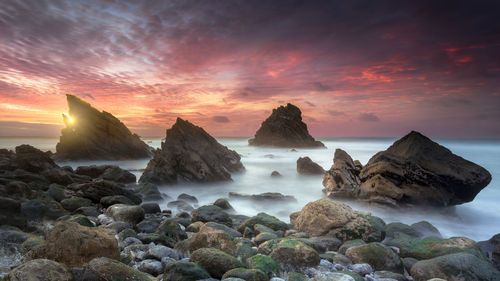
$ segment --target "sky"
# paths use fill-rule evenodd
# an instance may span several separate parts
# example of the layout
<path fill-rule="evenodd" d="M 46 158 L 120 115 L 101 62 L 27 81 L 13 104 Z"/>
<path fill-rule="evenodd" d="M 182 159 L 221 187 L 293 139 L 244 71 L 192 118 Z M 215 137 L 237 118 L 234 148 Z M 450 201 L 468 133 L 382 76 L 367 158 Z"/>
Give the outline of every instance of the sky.
<path fill-rule="evenodd" d="M 124 1 L 3 0 L 0 6 L 0 136 L 58 136 L 63 125 L 62 113 L 67 111 L 66 94 L 77 95 L 97 108 L 114 114 L 134 132 L 144 136 L 163 136 L 178 116 L 201 126 L 214 136 L 252 136 L 274 107 L 291 102 L 299 107 L 312 135 L 318 137 L 374 136 L 379 137 L 401 136 L 414 129 L 434 137 L 500 137 L 500 1 L 255 1 L 251 0 L 219 1 L 148 1 L 144 0 Z"/>

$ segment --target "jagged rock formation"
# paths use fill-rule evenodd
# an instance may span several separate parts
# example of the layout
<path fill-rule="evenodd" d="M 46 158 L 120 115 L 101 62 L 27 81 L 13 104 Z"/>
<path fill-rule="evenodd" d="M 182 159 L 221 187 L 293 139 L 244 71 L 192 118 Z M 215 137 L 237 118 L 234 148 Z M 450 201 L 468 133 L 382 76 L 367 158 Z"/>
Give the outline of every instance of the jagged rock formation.
<path fill-rule="evenodd" d="M 100 112 L 88 103 L 72 95 L 67 95 L 69 111 L 69 115 L 62 114 L 66 127 L 62 129 L 60 140 L 56 147 L 56 157 L 60 160 L 76 160 L 78 159 L 109 160 L 136 159 L 152 157 L 152 149 L 142 141 L 138 135 L 134 134 L 118 119 L 111 114 L 104 111 Z"/>
<path fill-rule="evenodd" d="M 259 129 L 256 133 L 254 138 L 249 140 L 249 145 L 260 146 L 294 147 L 324 147 L 323 143 L 314 139 L 309 133 L 306 125 L 302 120 L 301 112 L 299 108 L 289 103 L 285 106 L 281 106 L 273 110 L 272 114 L 264 121 Z"/>
<path fill-rule="evenodd" d="M 350 157 L 343 164 L 335 165 L 325 174 L 324 183 L 327 192 L 332 192 L 333 197 L 337 194 L 362 199 L 369 201 L 393 205 L 404 203 L 444 206 L 461 204 L 472 201 L 481 190 L 488 185 L 491 180 L 491 175 L 486 169 L 454 154 L 449 150 L 417 132 L 413 131 L 397 141 L 386 150 L 378 153 L 371 158 L 366 166 L 362 168 L 359 174 L 359 182 L 356 176 L 356 169 Z"/>
<path fill-rule="evenodd" d="M 330 197 L 355 197 L 361 183 L 359 177 L 361 166 L 360 162 L 358 166 L 349 155 L 343 149 L 336 149 L 333 160 L 334 164 L 325 174 L 323 178 L 323 184 L 325 188 L 323 191 Z"/>
<path fill-rule="evenodd" d="M 176 183 L 179 178 L 185 181 L 200 182 L 226 181 L 231 179 L 231 172 L 237 172 L 243 170 L 244 168 L 237 153 L 220 144 L 200 127 L 196 126 L 191 123 L 178 117 L 176 122 L 166 133 L 166 138 L 162 145 L 161 149 L 156 151 L 154 158 L 149 162 L 143 174 L 140 179 L 140 182 L 151 182 L 159 184 L 171 184 Z"/>

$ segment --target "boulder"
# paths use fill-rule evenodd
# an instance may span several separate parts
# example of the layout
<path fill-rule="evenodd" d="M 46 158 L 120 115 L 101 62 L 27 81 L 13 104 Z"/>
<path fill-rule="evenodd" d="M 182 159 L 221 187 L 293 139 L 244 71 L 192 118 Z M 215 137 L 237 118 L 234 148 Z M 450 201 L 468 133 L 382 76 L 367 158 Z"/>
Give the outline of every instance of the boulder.
<path fill-rule="evenodd" d="M 448 149 L 436 143 L 419 133 L 414 131 L 397 141 L 386 150 L 378 153 L 370 159 L 366 166 L 360 172 L 361 185 L 357 197 L 374 202 L 424 204 L 442 206 L 456 205 L 472 201 L 481 190 L 488 185 L 491 180 L 491 174 L 484 168 L 454 154 Z"/>
<path fill-rule="evenodd" d="M 177 118 L 176 122 L 171 128 L 167 130 L 167 135 L 159 150 L 157 150 L 153 158 L 148 164 L 140 179 L 140 182 L 150 182 L 160 184 L 175 184 L 179 178 L 185 181 L 192 182 L 203 182 L 226 181 L 231 180 L 231 172 L 237 172 L 245 169 L 241 163 L 239 154 L 220 144 L 200 127 L 194 125 L 187 121 Z"/>
<path fill-rule="evenodd" d="M 240 233 L 244 233 L 246 227 L 247 228 L 253 229 L 256 224 L 260 224 L 268 227 L 275 231 L 285 231 L 289 229 L 289 227 L 287 223 L 281 221 L 277 218 L 273 216 L 269 215 L 265 213 L 259 213 L 257 215 L 246 220 L 237 228 Z"/>
<path fill-rule="evenodd" d="M 35 200 L 26 201 L 21 204 L 21 212 L 27 219 L 32 220 L 42 220 L 46 219 L 53 220 L 68 214 L 68 212 L 57 202 L 52 200 L 48 200 L 34 199 Z"/>
<path fill-rule="evenodd" d="M 234 211 L 234 209 L 231 205 L 227 199 L 223 198 L 219 198 L 212 204 L 216 206 L 217 206 L 222 209 L 228 211 Z"/>
<path fill-rule="evenodd" d="M 44 152 L 30 145 L 25 144 L 15 147 L 15 153 L 9 153 L 2 155 L 7 158 L 5 160 L 0 166 L 2 170 L 6 170 L 13 171 L 19 169 L 32 173 L 40 173 L 47 170 L 55 168 L 59 168 L 59 166 L 52 160 L 50 152 Z"/>
<path fill-rule="evenodd" d="M 222 230 L 217 229 L 204 225 L 199 232 L 194 235 L 191 239 L 189 245 L 189 250 L 192 252 L 197 250 L 201 248 L 215 248 L 227 253 L 233 255 L 235 250 L 235 243 L 233 237 L 228 234 Z"/>
<path fill-rule="evenodd" d="M 411 275 L 415 281 L 425 281 L 434 278 L 441 278 L 450 281 L 475 280 L 482 281 L 496 281 L 500 280 L 500 272 L 489 262 L 474 255 L 466 253 L 456 253 L 425 260 L 419 261 L 412 266 L 411 271 Z"/>
<path fill-rule="evenodd" d="M 72 184 L 67 187 L 68 190 L 74 191 L 76 196 L 87 198 L 91 200 L 95 203 L 100 203 L 101 198 L 108 196 L 122 195 L 126 197 L 131 200 L 135 204 L 140 204 L 142 201 L 140 197 L 139 197 L 131 191 L 124 188 L 124 185 L 114 182 L 106 180 L 101 179 L 97 179 L 87 183 L 77 184 Z"/>
<path fill-rule="evenodd" d="M 355 263 L 367 263 L 371 265 L 375 270 L 386 270 L 395 272 L 400 273 L 404 273 L 404 268 L 403 263 L 401 259 L 397 254 L 393 252 L 391 248 L 381 243 L 377 242 L 365 244 L 364 245 L 354 246 L 347 249 L 345 255 L 349 258 Z"/>
<path fill-rule="evenodd" d="M 209 279 L 210 277 L 209 273 L 202 267 L 196 263 L 188 262 L 171 262 L 166 265 L 162 279 L 159 280 L 164 281 L 194 281 L 206 279 Z"/>
<path fill-rule="evenodd" d="M 361 183 L 359 176 L 360 171 L 359 166 L 357 166 L 349 155 L 343 149 L 336 149 L 334 156 L 332 167 L 324 174 L 323 181 L 323 186 L 326 188 L 322 191 L 329 197 L 356 197 Z"/>
<path fill-rule="evenodd" d="M 137 270 L 150 274 L 154 276 L 158 276 L 159 274 L 163 273 L 164 266 L 163 265 L 160 261 L 152 259 L 147 259 L 140 261 L 137 266 Z"/>
<path fill-rule="evenodd" d="M 63 208 L 71 212 L 75 211 L 76 210 L 81 207 L 88 207 L 92 205 L 92 201 L 86 198 L 84 198 L 75 196 L 70 198 L 62 200 L 60 203 Z"/>
<path fill-rule="evenodd" d="M 280 193 L 274 192 L 267 192 L 259 194 L 255 194 L 251 195 L 233 192 L 229 192 L 229 198 L 233 199 L 237 199 L 250 200 L 256 203 L 267 204 L 265 203 L 274 202 L 281 202 L 286 203 L 293 202 L 297 202 L 296 198 L 290 195 L 284 195 Z"/>
<path fill-rule="evenodd" d="M 146 214 L 150 214 L 161 213 L 161 209 L 158 203 L 144 203 L 142 204 L 141 205 L 141 209 L 142 207 Z"/>
<path fill-rule="evenodd" d="M 69 269 L 64 265 L 54 261 L 46 259 L 36 259 L 27 262 L 17 267 L 8 273 L 7 280 L 12 281 L 44 281 L 48 280 L 67 281 L 72 281 L 73 277 Z"/>
<path fill-rule="evenodd" d="M 273 110 L 271 115 L 264 121 L 256 133 L 254 138 L 249 140 L 249 145 L 260 146 L 295 147 L 324 147 L 324 144 L 319 141 L 316 141 L 309 133 L 306 125 L 302 120 L 302 114 L 299 108 L 289 103 L 285 106 L 281 106 Z"/>
<path fill-rule="evenodd" d="M 287 271 L 303 269 L 307 267 L 313 267 L 318 265 L 320 261 L 319 254 L 312 248 L 297 240 L 285 238 L 279 238 L 265 242 L 259 246 L 258 250 L 260 254 L 268 255 L 279 264 L 283 270 Z"/>
<path fill-rule="evenodd" d="M 221 278 L 224 274 L 226 272 L 234 268 L 243 267 L 243 264 L 239 260 L 232 256 L 226 253 L 214 248 L 201 248 L 191 253 L 190 260 L 192 262 L 194 262 L 202 266 L 212 277 L 217 278 Z"/>
<path fill-rule="evenodd" d="M 9 225 L 18 227 L 23 229 L 27 226 L 27 221 L 26 217 L 22 214 L 21 209 L 21 202 L 10 198 L 4 197 L 0 197 L 0 225 Z"/>
<path fill-rule="evenodd" d="M 232 226 L 232 220 L 228 214 L 224 210 L 217 206 L 213 205 L 206 205 L 194 210 L 192 217 L 193 222 L 199 221 L 206 222 L 215 222 L 226 225 L 230 227 Z"/>
<path fill-rule="evenodd" d="M 269 279 L 266 275 L 265 273 L 260 270 L 256 269 L 239 268 L 235 268 L 235 269 L 230 270 L 225 273 L 222 278 L 222 280 L 235 280 L 256 281 L 268 281 Z"/>
<path fill-rule="evenodd" d="M 269 277 L 275 276 L 279 276 L 281 272 L 281 269 L 278 263 L 268 256 L 260 254 L 257 254 L 247 259 L 246 261 L 248 268 L 261 270 L 263 272 Z"/>
<path fill-rule="evenodd" d="M 69 110 L 69 115 L 63 114 L 63 120 L 66 127 L 62 129 L 60 139 L 56 147 L 56 157 L 60 160 L 77 160 L 81 159 L 104 160 L 115 160 L 149 158 L 152 155 L 151 148 L 142 141 L 138 135 L 134 134 L 118 119 L 111 114 L 104 111 L 100 112 L 88 103 L 72 95 L 67 95 L 67 99 Z"/>
<path fill-rule="evenodd" d="M 44 258 L 49 259 L 63 263 L 69 266 L 81 266 L 86 263 L 97 257 L 107 257 L 115 259 L 119 256 L 117 240 L 114 237 L 102 229 L 85 227 L 73 222 L 61 222 L 52 229 L 47 234 L 45 243 L 33 249 L 28 255 L 32 258 Z"/>
<path fill-rule="evenodd" d="M 89 263 L 85 265 L 82 280 L 85 281 L 119 281 L 123 280 L 146 281 L 154 281 L 157 279 L 146 273 L 140 271 L 132 267 L 126 265 L 118 261 L 104 257 L 100 257 L 92 260 Z"/>
<path fill-rule="evenodd" d="M 368 242 L 382 241 L 385 236 L 384 225 L 386 224 L 379 218 L 354 211 L 350 207 L 343 203 L 326 198 L 308 203 L 301 211 L 298 216 L 294 221 L 294 227 L 299 231 L 308 233 L 311 236 L 332 236 L 337 238 L 342 241 L 357 239 L 362 239 Z"/>
<path fill-rule="evenodd" d="M 175 220 L 171 219 L 167 219 L 162 222 L 159 226 L 156 232 L 156 234 L 165 236 L 168 242 L 169 241 L 166 246 L 172 246 L 177 242 L 179 241 L 187 238 L 187 234 L 185 232 Z"/>
<path fill-rule="evenodd" d="M 325 170 L 318 164 L 314 162 L 308 157 L 300 157 L 297 161 L 297 171 L 299 174 L 310 175 L 321 175 L 325 173 Z"/>
<path fill-rule="evenodd" d="M 124 170 L 117 166 L 111 165 L 92 165 L 90 166 L 80 166 L 76 169 L 75 173 L 79 175 L 83 175 L 88 176 L 92 178 L 100 178 L 111 181 L 123 183 L 136 183 L 136 176 L 128 171 Z"/>
<path fill-rule="evenodd" d="M 137 205 L 132 205 L 116 204 L 109 207 L 106 211 L 107 214 L 117 221 L 121 221 L 129 223 L 134 225 L 140 222 L 144 219 L 145 215 L 144 209 Z"/>

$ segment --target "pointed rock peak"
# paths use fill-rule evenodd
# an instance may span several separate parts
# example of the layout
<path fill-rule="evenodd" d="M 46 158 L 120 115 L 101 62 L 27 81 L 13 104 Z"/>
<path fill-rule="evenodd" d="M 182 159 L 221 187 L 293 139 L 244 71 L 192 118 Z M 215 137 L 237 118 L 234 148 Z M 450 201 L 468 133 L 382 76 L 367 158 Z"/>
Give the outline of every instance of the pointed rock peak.
<path fill-rule="evenodd" d="M 121 121 L 108 112 L 97 110 L 88 103 L 73 95 L 67 94 L 67 98 L 69 114 L 63 114 L 63 120 L 66 126 L 61 132 L 61 136 L 59 142 L 56 147 L 56 157 L 61 160 L 91 159 L 102 160 L 137 159 L 150 157 L 152 153 L 151 148 L 144 143 L 137 135 L 132 133 Z"/>
<path fill-rule="evenodd" d="M 392 146 L 387 149 L 387 151 L 397 155 L 408 157 L 425 157 L 421 154 L 433 154 L 434 156 L 437 154 L 453 154 L 448 149 L 431 140 L 431 139 L 416 131 L 411 131 L 411 132 L 395 142 Z"/>
<path fill-rule="evenodd" d="M 256 133 L 254 139 L 249 140 L 249 145 L 262 146 L 293 147 L 324 147 L 323 143 L 315 140 L 309 133 L 306 125 L 302 120 L 301 112 L 299 108 L 292 104 L 288 103 L 286 106 L 281 106 L 273 110 L 271 115 L 264 121 L 259 129 Z"/>

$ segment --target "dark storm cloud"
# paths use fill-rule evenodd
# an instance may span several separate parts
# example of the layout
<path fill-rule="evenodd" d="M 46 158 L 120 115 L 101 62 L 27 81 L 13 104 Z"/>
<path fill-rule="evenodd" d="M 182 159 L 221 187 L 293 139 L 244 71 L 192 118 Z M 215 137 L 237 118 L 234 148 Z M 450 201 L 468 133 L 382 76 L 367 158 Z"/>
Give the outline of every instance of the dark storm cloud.
<path fill-rule="evenodd" d="M 229 123 L 230 121 L 228 117 L 224 116 L 214 116 L 213 115 L 212 120 L 218 123 Z"/>
<path fill-rule="evenodd" d="M 380 121 L 380 118 L 376 115 L 373 113 L 362 113 L 358 116 L 358 120 L 365 122 L 376 122 Z"/>

